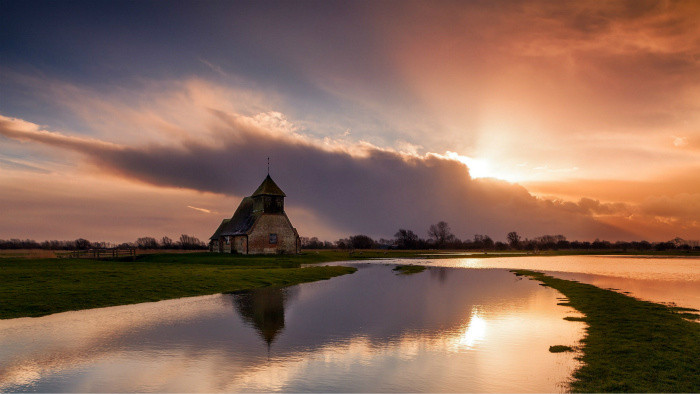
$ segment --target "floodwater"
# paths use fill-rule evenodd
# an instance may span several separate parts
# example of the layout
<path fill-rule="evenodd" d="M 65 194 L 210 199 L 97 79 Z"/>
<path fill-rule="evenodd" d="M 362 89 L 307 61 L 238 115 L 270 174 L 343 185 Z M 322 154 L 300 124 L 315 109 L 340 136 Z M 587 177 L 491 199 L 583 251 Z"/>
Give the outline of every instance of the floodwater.
<path fill-rule="evenodd" d="M 501 269 L 466 269 L 434 267 L 413 275 L 397 275 L 388 265 L 360 264 L 356 273 L 323 281 L 276 289 L 207 296 L 55 314 L 39 318 L 25 318 L 0 321 L 0 391 L 81 392 L 154 392 L 282 391 L 351 392 L 561 392 L 577 364 L 572 353 L 549 353 L 550 345 L 576 345 L 586 325 L 562 319 L 576 314 L 572 308 L 557 305 L 561 294 Z"/>
<path fill-rule="evenodd" d="M 672 304 L 684 307 L 700 309 L 700 258 L 654 257 L 637 256 L 633 257 L 621 256 L 523 256 L 521 257 L 491 258 L 470 258 L 410 260 L 387 260 L 381 262 L 402 264 L 407 263 L 432 266 L 483 269 L 527 269 L 545 272 L 554 276 L 592 284 L 599 287 L 611 289 L 631 295 L 637 298 L 660 303 Z"/>

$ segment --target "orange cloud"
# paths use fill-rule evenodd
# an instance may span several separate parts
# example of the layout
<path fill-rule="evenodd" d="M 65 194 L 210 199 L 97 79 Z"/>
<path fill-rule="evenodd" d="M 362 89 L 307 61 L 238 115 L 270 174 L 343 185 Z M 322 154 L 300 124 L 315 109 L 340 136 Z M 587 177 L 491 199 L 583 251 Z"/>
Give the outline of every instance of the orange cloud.
<path fill-rule="evenodd" d="M 572 211 L 560 203 L 535 198 L 523 187 L 505 182 L 489 179 L 472 179 L 466 166 L 458 161 L 445 159 L 437 155 L 413 156 L 363 145 L 358 156 L 353 154 L 354 149 L 340 150 L 328 148 L 319 143 L 262 129 L 241 116 L 223 116 L 219 113 L 220 124 L 213 130 L 220 137 L 221 146 L 215 147 L 203 144 L 190 144 L 185 147 L 159 145 L 114 147 L 99 141 L 65 143 L 71 138 L 47 132 L 29 131 L 18 137 L 15 126 L 0 127 L 0 134 L 13 138 L 22 138 L 81 153 L 102 171 L 154 185 L 245 196 L 261 177 L 259 161 L 267 155 L 274 157 L 277 180 L 290 196 L 296 196 L 289 206 L 300 206 L 313 212 L 325 222 L 349 232 L 365 232 L 377 236 L 387 236 L 400 227 L 425 228 L 430 223 L 449 218 L 454 229 L 463 237 L 478 233 L 503 234 L 514 229 L 530 237 L 544 233 L 564 233 L 576 238 L 613 237 L 630 238 L 631 234 L 621 229 L 599 223 L 586 210 Z"/>
<path fill-rule="evenodd" d="M 290 196 L 288 208 L 297 212 L 304 220 L 298 224 L 304 235 L 336 236 L 360 232 L 387 238 L 400 227 L 422 231 L 437 220 L 448 220 L 459 237 L 465 238 L 477 233 L 487 233 L 497 239 L 514 230 L 531 237 L 549 233 L 562 233 L 572 238 L 640 239 L 666 240 L 678 236 L 697 239 L 698 223 L 671 209 L 674 204 L 693 204 L 697 199 L 698 172 L 678 164 L 678 174 L 658 180 L 632 181 L 583 180 L 514 184 L 470 175 L 471 162 L 459 154 L 418 153 L 418 149 L 400 149 L 382 148 L 366 142 L 313 137 L 279 111 L 267 111 L 244 115 L 233 109 L 238 105 L 226 101 L 226 91 L 199 80 L 136 95 L 150 98 L 153 104 L 132 107 L 118 98 L 100 97 L 95 108 L 90 103 L 96 92 L 74 92 L 76 101 L 85 105 L 81 112 L 89 124 L 96 124 L 108 113 L 112 123 L 103 126 L 105 135 L 117 135 L 120 129 L 129 129 L 139 136 L 138 140 L 119 137 L 120 143 L 53 132 L 21 119 L 0 116 L 0 136 L 49 147 L 55 153 L 78 152 L 90 166 L 80 166 L 80 170 L 108 174 L 127 181 L 118 185 L 137 183 L 151 185 L 154 199 L 159 188 L 177 188 L 186 193 L 197 191 L 233 196 L 248 195 L 264 174 L 264 158 L 273 156 L 273 175 Z M 113 238 L 130 240 L 145 234 L 134 230 L 138 215 L 121 214 L 113 220 L 119 230 L 98 230 L 86 219 L 73 222 L 71 234 L 83 227 L 95 234 L 112 234 Z M 39 193 L 23 202 L 18 191 L 15 200 L 3 202 L 5 210 L 20 205 L 25 213 L 52 197 L 51 193 Z M 223 208 L 211 200 L 197 202 L 181 198 L 176 205 L 181 212 L 183 207 L 210 207 L 217 212 L 230 212 L 235 204 Z M 74 212 L 70 200 L 58 198 L 50 211 L 36 208 L 44 216 L 63 220 L 64 203 L 68 212 Z M 22 224 L 21 215 L 7 220 L 7 237 L 20 233 L 32 234 L 31 220 Z M 157 209 L 158 215 L 170 216 L 182 233 L 190 227 L 180 213 Z M 116 200 L 104 199 L 84 216 L 97 215 Z M 197 235 L 206 238 L 218 219 L 197 226 Z M 148 234 L 164 232 L 155 220 L 137 228 L 152 229 Z M 73 191 L 72 198 L 85 204 L 92 196 Z M 163 138 L 162 124 L 172 125 L 179 130 Z M 540 166 L 557 174 L 572 173 L 558 170 L 575 168 Z M 76 177 L 72 169 L 63 169 L 62 175 Z M 120 217 L 132 217 L 131 221 L 120 224 Z M 666 137 L 667 149 L 676 149 Z M 538 144 L 521 145 L 521 151 Z M 211 216 L 198 214 L 199 221 Z M 535 168 L 535 162 L 522 168 Z M 22 172 L 15 164 L 13 171 Z"/>
<path fill-rule="evenodd" d="M 390 14 L 376 13 L 375 19 L 393 63 L 407 85 L 431 113 L 441 127 L 423 138 L 421 145 L 448 149 L 496 163 L 506 172 L 516 170 L 519 163 L 530 163 L 528 173 L 521 173 L 521 180 L 560 180 L 568 177 L 558 174 L 537 173 L 534 168 L 579 168 L 572 177 L 638 179 L 643 174 L 658 175 L 676 166 L 697 163 L 696 154 L 681 152 L 668 144 L 671 136 L 676 135 L 692 140 L 700 137 L 700 61 L 700 31 L 697 27 L 700 10 L 698 3 L 690 1 L 611 3 L 595 1 L 565 2 L 527 1 L 506 3 L 438 3 L 410 2 Z"/>

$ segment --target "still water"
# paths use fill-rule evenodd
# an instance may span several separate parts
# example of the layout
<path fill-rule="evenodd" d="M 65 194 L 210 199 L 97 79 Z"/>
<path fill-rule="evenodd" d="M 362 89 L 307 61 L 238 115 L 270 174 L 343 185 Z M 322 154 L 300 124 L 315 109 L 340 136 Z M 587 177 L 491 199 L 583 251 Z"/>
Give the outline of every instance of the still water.
<path fill-rule="evenodd" d="M 577 364 L 572 353 L 549 353 L 549 345 L 575 345 L 583 335 L 584 323 L 562 320 L 577 313 L 571 308 L 557 305 L 562 295 L 533 281 L 519 279 L 504 269 L 468 269 L 433 267 L 414 275 L 397 275 L 389 265 L 360 264 L 355 274 L 286 288 L 178 299 L 158 302 L 63 313 L 39 318 L 25 318 L 0 321 L 0 391 L 82 392 L 179 391 L 258 391 L 383 392 L 387 391 L 532 392 L 560 392 Z"/>
<path fill-rule="evenodd" d="M 480 269 L 527 269 L 545 272 L 557 277 L 574 280 L 626 293 L 638 298 L 654 302 L 672 304 L 684 307 L 700 309 L 700 258 L 604 256 L 523 256 L 519 257 L 495 258 L 466 258 L 423 260 L 412 260 L 408 263 L 432 266 Z M 395 263 L 406 263 L 406 260 L 396 260 Z M 382 263 L 392 262 L 388 260 Z"/>

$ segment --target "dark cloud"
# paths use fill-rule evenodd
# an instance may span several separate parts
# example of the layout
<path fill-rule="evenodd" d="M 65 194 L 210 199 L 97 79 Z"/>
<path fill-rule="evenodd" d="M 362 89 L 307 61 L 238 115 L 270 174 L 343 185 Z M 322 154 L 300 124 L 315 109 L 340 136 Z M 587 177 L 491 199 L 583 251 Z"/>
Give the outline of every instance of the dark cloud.
<path fill-rule="evenodd" d="M 41 131 L 25 131 L 14 129 L 12 121 L 3 123 L 0 134 L 9 137 L 35 141 L 82 153 L 86 158 L 104 171 L 153 184 L 238 195 L 249 195 L 264 177 L 266 157 L 271 157 L 273 177 L 288 195 L 288 203 L 308 209 L 336 228 L 352 233 L 365 233 L 375 236 L 390 236 L 400 227 L 423 232 L 432 223 L 446 219 L 460 237 L 470 237 L 476 233 L 486 233 L 500 240 L 508 231 L 517 231 L 529 237 L 549 233 L 562 233 L 574 238 L 627 238 L 631 235 L 614 227 L 596 222 L 587 212 L 570 210 L 560 204 L 533 197 L 523 186 L 495 180 L 472 179 L 466 166 L 459 162 L 432 155 L 416 157 L 370 147 L 352 153 L 342 148 L 326 148 L 317 143 L 285 134 L 273 133 L 238 117 L 219 114 L 219 123 L 210 130 L 216 143 L 201 143 L 191 139 L 182 147 L 151 145 L 128 147 Z"/>

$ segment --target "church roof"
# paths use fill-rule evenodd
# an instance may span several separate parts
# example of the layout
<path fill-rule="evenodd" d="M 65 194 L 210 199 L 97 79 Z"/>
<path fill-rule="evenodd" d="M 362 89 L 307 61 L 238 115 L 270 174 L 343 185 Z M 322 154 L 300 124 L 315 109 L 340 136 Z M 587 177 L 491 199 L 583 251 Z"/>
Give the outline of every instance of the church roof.
<path fill-rule="evenodd" d="M 274 195 L 279 196 L 286 197 L 285 193 L 280 189 L 272 179 L 269 173 L 262 183 L 256 190 L 252 195 L 252 197 L 260 195 Z"/>
<path fill-rule="evenodd" d="M 246 234 L 250 229 L 261 214 L 258 212 L 254 212 L 254 200 L 250 197 L 245 197 L 242 201 L 232 217 L 227 223 L 222 225 L 222 229 L 214 236 L 226 236 Z"/>
<path fill-rule="evenodd" d="M 227 223 L 230 222 L 231 219 L 223 219 L 222 223 L 219 226 L 216 230 L 214 234 L 209 238 L 211 239 L 218 239 L 219 236 L 221 232 Z"/>

